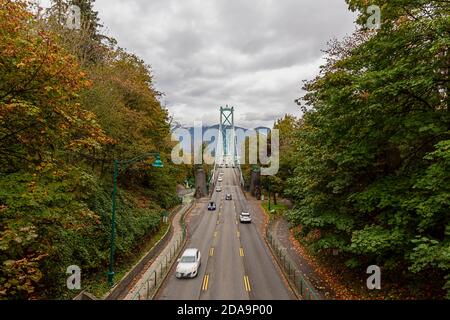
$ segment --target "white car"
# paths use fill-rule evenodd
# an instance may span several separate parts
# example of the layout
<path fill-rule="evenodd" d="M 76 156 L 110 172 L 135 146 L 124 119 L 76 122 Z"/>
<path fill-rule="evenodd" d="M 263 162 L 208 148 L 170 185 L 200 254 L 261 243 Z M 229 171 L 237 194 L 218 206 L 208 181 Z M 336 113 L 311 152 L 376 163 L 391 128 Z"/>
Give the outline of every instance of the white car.
<path fill-rule="evenodd" d="M 251 223 L 252 221 L 252 219 L 250 213 L 246 212 L 243 212 L 241 213 L 239 218 L 241 223 Z"/>
<path fill-rule="evenodd" d="M 176 277 L 180 279 L 183 278 L 195 278 L 198 274 L 200 268 L 201 262 L 201 254 L 199 250 L 194 248 L 189 248 L 191 249 L 186 249 L 181 257 L 178 261 L 178 264 L 176 268 Z"/>
<path fill-rule="evenodd" d="M 218 186 L 216 189 L 216 192 L 222 192 L 222 187 Z"/>
<path fill-rule="evenodd" d="M 222 182 L 223 180 L 222 176 L 221 178 L 220 176 L 218 179 L 218 182 Z"/>

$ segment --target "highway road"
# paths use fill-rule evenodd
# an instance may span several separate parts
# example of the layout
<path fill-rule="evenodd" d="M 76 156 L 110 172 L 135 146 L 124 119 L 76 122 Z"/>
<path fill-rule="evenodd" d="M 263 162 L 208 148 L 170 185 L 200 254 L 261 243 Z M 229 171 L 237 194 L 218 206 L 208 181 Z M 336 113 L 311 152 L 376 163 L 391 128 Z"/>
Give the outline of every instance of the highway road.
<path fill-rule="evenodd" d="M 202 255 L 202 264 L 197 278 L 191 279 L 176 279 L 175 274 L 175 264 L 155 298 L 165 300 L 288 300 L 296 298 L 288 287 L 261 234 L 260 227 L 263 222 L 262 213 L 250 207 L 239 185 L 237 176 L 233 168 L 221 168 L 224 175 L 223 181 L 217 184 L 222 186 L 223 192 L 214 192 L 212 199 L 217 205 L 217 211 L 207 211 L 208 198 L 196 204 L 188 219 L 189 237 L 185 248 L 198 248 Z M 239 223 L 239 213 L 243 210 L 249 210 L 252 215 L 253 223 L 244 225 Z M 232 194 L 233 200 L 227 202 L 224 197 L 227 193 Z"/>

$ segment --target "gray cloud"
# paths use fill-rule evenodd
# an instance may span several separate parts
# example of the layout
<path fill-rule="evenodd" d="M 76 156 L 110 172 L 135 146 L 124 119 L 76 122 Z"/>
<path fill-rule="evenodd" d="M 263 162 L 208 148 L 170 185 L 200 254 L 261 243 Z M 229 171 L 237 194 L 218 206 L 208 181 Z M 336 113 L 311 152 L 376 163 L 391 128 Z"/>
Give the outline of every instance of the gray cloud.
<path fill-rule="evenodd" d="M 218 107 L 227 104 L 236 106 L 236 123 L 247 127 L 270 126 L 277 119 L 288 113 L 299 115 L 300 111 L 293 101 L 301 95 L 302 80 L 312 78 L 318 73 L 327 41 L 334 37 L 340 38 L 354 30 L 355 15 L 348 11 L 345 0 L 132 0 L 96 0 L 95 7 L 109 34 L 117 39 L 121 46 L 141 56 L 153 69 L 157 89 L 166 94 L 163 101 L 177 120 L 191 126 L 194 120 L 217 124 L 219 117 Z"/>

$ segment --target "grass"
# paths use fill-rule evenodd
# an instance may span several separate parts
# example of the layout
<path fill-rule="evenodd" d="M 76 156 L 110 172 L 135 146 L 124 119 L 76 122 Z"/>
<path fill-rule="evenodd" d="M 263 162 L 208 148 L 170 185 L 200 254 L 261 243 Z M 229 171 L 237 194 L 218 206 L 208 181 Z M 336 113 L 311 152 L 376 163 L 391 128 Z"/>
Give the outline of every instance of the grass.
<path fill-rule="evenodd" d="M 143 245 L 138 247 L 128 256 L 119 261 L 121 263 L 116 263 L 115 274 L 115 281 L 116 283 L 120 282 L 123 278 L 140 260 L 150 249 L 154 247 L 156 243 L 162 239 L 170 227 L 170 223 L 168 224 L 162 224 L 158 232 L 148 237 L 147 241 L 143 241 Z M 103 298 L 111 289 L 107 282 L 106 269 L 83 281 L 83 289 L 99 298 Z"/>
<path fill-rule="evenodd" d="M 287 206 L 281 203 L 277 203 L 275 206 L 272 201 L 271 204 L 271 209 L 270 211 L 275 211 L 275 214 L 281 214 L 288 209 Z M 268 200 L 263 200 L 265 201 L 261 201 L 261 205 L 267 213 L 270 213 L 268 208 Z"/>

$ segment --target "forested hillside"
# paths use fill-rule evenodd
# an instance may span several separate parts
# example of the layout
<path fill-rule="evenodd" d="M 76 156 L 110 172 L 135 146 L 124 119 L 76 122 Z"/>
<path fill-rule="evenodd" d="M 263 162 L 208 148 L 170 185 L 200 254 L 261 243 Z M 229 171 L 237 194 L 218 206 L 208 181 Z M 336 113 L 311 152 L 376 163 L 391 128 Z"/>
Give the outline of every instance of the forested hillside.
<path fill-rule="evenodd" d="M 295 130 L 295 159 L 287 159 L 293 169 L 287 192 L 295 201 L 296 207 L 289 218 L 302 229 L 302 237 L 316 253 L 334 259 L 332 252 L 338 252 L 338 258 L 358 274 L 364 274 L 367 267 L 375 263 L 383 269 L 383 279 L 395 282 L 411 297 L 441 297 L 450 290 L 450 110 L 448 97 L 449 71 L 450 8 L 447 1 L 376 1 L 382 9 L 381 29 L 372 31 L 366 29 L 365 24 L 369 16 L 366 12 L 367 1 L 348 0 L 350 8 L 359 12 L 359 30 L 352 36 L 341 42 L 332 42 L 327 53 L 328 61 L 317 78 L 306 84 L 307 95 L 298 101 L 303 107 L 305 114 Z"/>
<path fill-rule="evenodd" d="M 187 168 L 173 166 L 169 160 L 171 150 L 169 116 L 157 99 L 161 94 L 154 88 L 151 70 L 140 58 L 120 48 L 115 40 L 102 35 L 100 23 L 90 0 L 73 1 L 82 8 L 82 25 L 80 30 L 71 30 L 64 27 L 61 14 L 67 7 L 67 1 L 53 1 L 52 11 L 45 12 L 29 5 L 29 2 L 0 0 L 0 299 L 34 299 L 67 297 L 66 268 L 71 265 L 80 266 L 84 280 L 97 273 L 106 281 L 107 261 L 109 250 L 113 159 L 125 160 L 147 152 L 160 152 L 165 168 L 152 168 L 151 161 L 136 164 L 127 168 L 126 177 L 119 176 L 117 231 L 117 259 L 124 259 L 145 239 L 160 229 L 162 211 L 178 204 L 176 185 L 186 179 Z"/>

